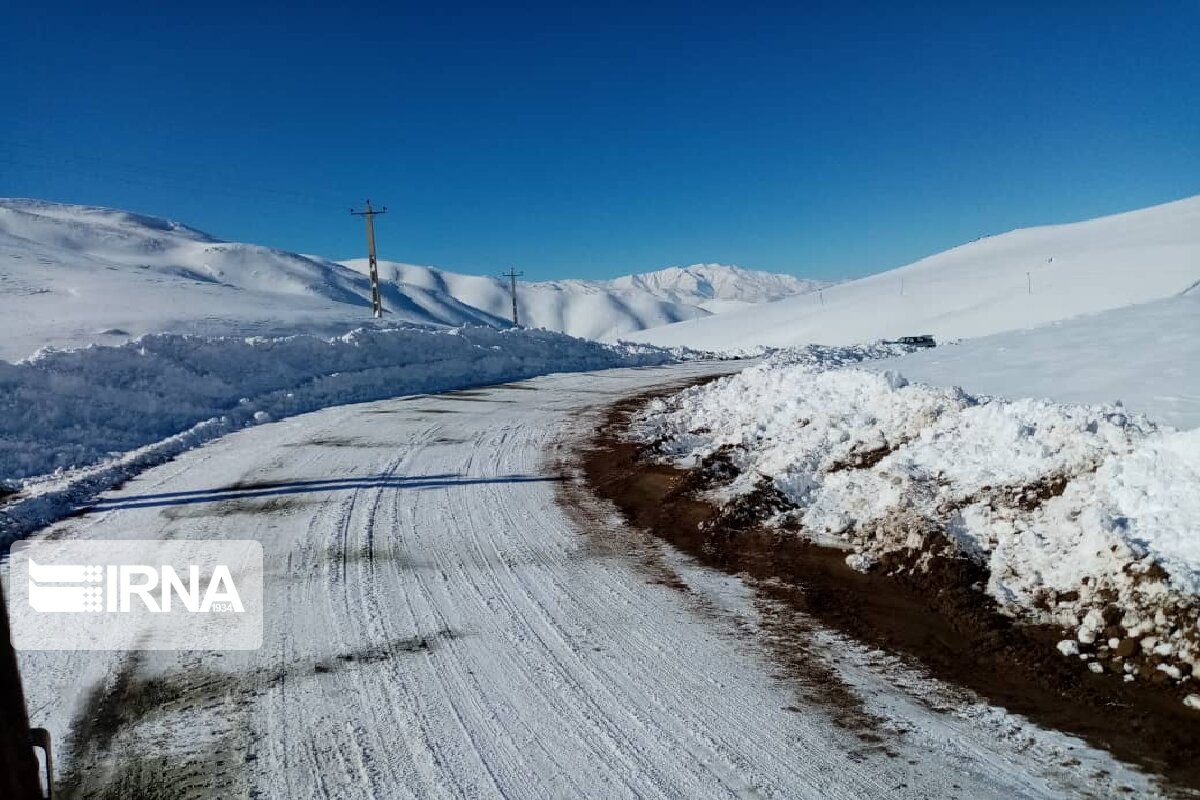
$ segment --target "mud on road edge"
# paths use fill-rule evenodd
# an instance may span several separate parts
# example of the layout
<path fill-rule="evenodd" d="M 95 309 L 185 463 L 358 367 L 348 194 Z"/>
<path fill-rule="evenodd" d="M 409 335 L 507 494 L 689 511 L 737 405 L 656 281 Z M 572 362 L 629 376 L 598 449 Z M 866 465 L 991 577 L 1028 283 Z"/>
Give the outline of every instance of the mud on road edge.
<path fill-rule="evenodd" d="M 986 582 L 986 568 L 962 558 L 932 558 L 929 571 L 891 575 L 857 572 L 845 564 L 846 551 L 812 544 L 795 533 L 761 527 L 723 524 L 724 511 L 699 496 L 705 481 L 697 472 L 654 462 L 645 445 L 625 438 L 631 416 L 653 398 L 678 391 L 678 387 L 641 394 L 614 404 L 577 457 L 590 493 L 614 504 L 631 523 L 656 535 L 708 566 L 750 578 L 770 599 L 864 643 L 906 657 L 938 681 L 967 690 L 1041 726 L 1071 734 L 1163 779 L 1162 790 L 1187 796 L 1200 792 L 1200 716 L 1182 705 L 1177 690 L 1141 682 L 1125 683 L 1116 675 L 1091 673 L 1085 662 L 1064 658 L 1053 645 L 1071 634 L 1055 627 L 1020 624 L 1002 614 L 978 587 Z"/>

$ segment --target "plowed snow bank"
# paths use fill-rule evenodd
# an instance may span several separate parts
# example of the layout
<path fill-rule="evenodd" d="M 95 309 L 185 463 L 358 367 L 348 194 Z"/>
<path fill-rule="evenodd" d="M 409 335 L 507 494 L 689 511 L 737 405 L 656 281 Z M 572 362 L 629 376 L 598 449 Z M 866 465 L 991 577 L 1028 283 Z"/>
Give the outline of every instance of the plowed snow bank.
<path fill-rule="evenodd" d="M 155 334 L 116 348 L 95 346 L 73 351 L 46 351 L 19 363 L 0 362 L 0 487 L 22 490 L 0 513 L 0 545 L 52 519 L 71 502 L 232 429 L 335 405 L 523 379 L 550 373 L 665 364 L 677 359 L 670 351 L 638 345 L 605 345 L 547 331 L 466 327 L 445 331 L 417 328 L 363 329 L 332 339 L 303 335 L 284 338 L 211 338 Z M 63 473 L 20 485 L 18 481 L 58 470 Z"/>
<path fill-rule="evenodd" d="M 661 453 L 680 465 L 724 471 L 716 499 L 727 504 L 752 503 L 765 510 L 781 504 L 762 502 L 765 493 L 782 502 L 785 511 L 768 513 L 773 523 L 793 526 L 814 539 L 840 542 L 853 550 L 849 563 L 867 570 L 885 554 L 908 552 L 906 562 L 919 570 L 932 555 L 948 553 L 973 558 L 990 568 L 987 591 L 1006 612 L 1025 620 L 1058 624 L 1074 630 L 1081 658 L 1096 659 L 1094 670 L 1116 670 L 1150 679 L 1185 679 L 1200 665 L 1200 634 L 1196 625 L 1200 571 L 1200 432 L 1165 429 L 1119 406 L 1064 405 L 1042 400 L 1005 401 L 911 383 L 898 374 L 770 363 L 654 403 L 639 419 L 638 435 L 656 443 Z"/>

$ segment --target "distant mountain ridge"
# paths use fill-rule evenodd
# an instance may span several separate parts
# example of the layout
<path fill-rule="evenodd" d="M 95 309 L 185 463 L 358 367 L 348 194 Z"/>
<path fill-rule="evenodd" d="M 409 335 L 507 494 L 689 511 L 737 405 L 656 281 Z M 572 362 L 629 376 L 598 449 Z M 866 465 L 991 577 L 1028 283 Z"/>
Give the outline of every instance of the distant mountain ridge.
<path fill-rule="evenodd" d="M 521 323 L 536 327 L 544 327 L 587 338 L 611 340 L 642 329 L 702 317 L 754 303 L 811 291 L 830 284 L 788 276 L 714 264 L 677 267 L 607 280 L 574 279 L 519 283 L 518 310 Z M 496 277 L 470 275 L 391 261 L 379 261 L 381 280 L 395 287 L 414 286 L 443 293 L 492 315 L 507 318 L 512 313 L 509 282 Z M 353 259 L 341 263 L 365 274 L 368 268 L 366 259 Z"/>
<path fill-rule="evenodd" d="M 716 264 L 698 264 L 684 267 L 671 267 L 656 271 L 620 277 L 604 283 L 615 289 L 635 289 L 646 291 L 672 301 L 694 304 L 701 304 L 708 301 L 736 301 L 753 304 L 774 301 L 790 296 L 808 293 L 833 284 L 828 281 L 818 281 L 782 274 L 745 269 L 737 266 Z"/>

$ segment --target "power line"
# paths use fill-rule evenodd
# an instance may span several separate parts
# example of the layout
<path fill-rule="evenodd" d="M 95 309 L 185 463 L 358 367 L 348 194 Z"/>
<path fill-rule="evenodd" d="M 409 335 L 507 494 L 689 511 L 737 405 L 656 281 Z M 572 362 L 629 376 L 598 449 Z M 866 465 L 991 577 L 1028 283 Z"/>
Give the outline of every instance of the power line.
<path fill-rule="evenodd" d="M 374 217 L 386 213 L 386 207 L 380 210 L 373 209 L 368 198 L 364 211 L 356 211 L 352 208 L 349 212 L 353 215 L 363 216 L 366 221 L 367 238 L 368 242 L 369 272 L 371 285 L 373 317 L 380 320 L 383 315 L 379 284 L 374 227 Z"/>

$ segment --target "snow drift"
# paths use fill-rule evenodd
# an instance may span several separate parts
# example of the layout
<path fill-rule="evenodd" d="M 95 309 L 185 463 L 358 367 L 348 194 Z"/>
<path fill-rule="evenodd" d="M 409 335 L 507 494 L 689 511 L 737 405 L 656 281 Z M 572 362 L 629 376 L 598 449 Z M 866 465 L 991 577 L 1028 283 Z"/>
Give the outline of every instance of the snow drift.
<path fill-rule="evenodd" d="M 235 428 L 335 405 L 523 379 L 548 373 L 663 364 L 676 360 L 670 352 L 652 347 L 605 345 L 546 331 L 467 327 L 444 332 L 419 328 L 361 329 L 333 339 L 305 335 L 282 338 L 210 338 L 157 334 L 117 347 L 96 346 L 72 351 L 48 351 L 16 364 L 0 362 L 0 474 L 10 491 L 19 488 L 22 493 L 0 513 L 0 542 L 36 527 L 61 508 L 41 495 L 78 497 L 81 485 L 92 491 Z M 44 481 L 18 482 L 56 470 L 75 470 Z M 99 468 L 78 469 L 106 461 Z"/>
<path fill-rule="evenodd" d="M 674 359 L 668 351 L 644 347 L 603 345 L 550 332 L 474 327 L 441 332 L 418 329 L 361 329 L 333 339 L 302 335 L 278 339 L 207 338 L 156 334 L 122 346 L 45 352 L 17 364 L 0 363 L 0 467 L 4 478 L 19 478 L 92 463 L 110 453 L 126 451 L 179 432 L 209 417 L 229 415 L 246 421 L 261 411 L 276 418 L 331 405 L 519 379 L 546 373 L 666 363 Z"/>
<path fill-rule="evenodd" d="M 1024 229 L 975 241 L 900 268 L 834 286 L 817 293 L 789 298 L 750 309 L 629 334 L 631 340 L 708 349 L 748 349 L 761 344 L 780 347 L 810 343 L 839 344 L 928 333 L 943 339 L 978 336 L 1030 327 L 1079 315 L 1178 295 L 1200 281 L 1200 196 L 1141 210 L 1072 224 Z"/>
<path fill-rule="evenodd" d="M 852 550 L 848 563 L 864 569 L 899 553 L 917 570 L 938 554 L 967 557 L 986 565 L 991 575 L 986 590 L 1003 610 L 1021 619 L 1056 624 L 1075 631 L 1071 653 L 1094 661 L 1094 671 L 1114 670 L 1152 680 L 1157 672 L 1181 680 L 1200 667 L 1200 499 L 1200 431 L 1174 432 L 1118 405 L 1066 405 L 1044 400 L 1005 401 L 911 383 L 898 374 L 769 363 L 655 403 L 637 420 L 636 435 L 657 444 L 658 452 L 681 466 L 703 468 L 723 477 L 713 499 L 720 504 L 759 504 L 771 523 L 798 530 L 798 534 Z"/>

